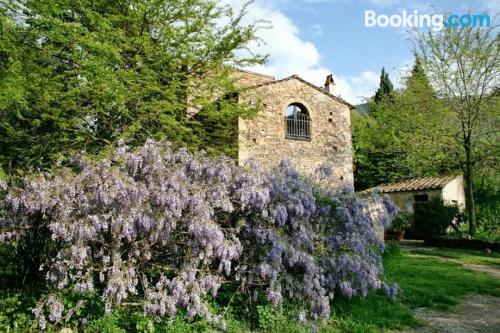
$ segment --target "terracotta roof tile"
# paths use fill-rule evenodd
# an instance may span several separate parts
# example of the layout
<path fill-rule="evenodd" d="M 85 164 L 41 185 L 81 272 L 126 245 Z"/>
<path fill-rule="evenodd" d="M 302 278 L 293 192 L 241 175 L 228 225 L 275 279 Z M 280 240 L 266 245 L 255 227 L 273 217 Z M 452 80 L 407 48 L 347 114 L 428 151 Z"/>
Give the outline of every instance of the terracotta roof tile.
<path fill-rule="evenodd" d="M 437 189 L 442 188 L 450 182 L 460 176 L 454 175 L 447 175 L 449 176 L 432 177 L 428 177 L 413 179 L 406 180 L 393 183 L 382 184 L 363 191 L 364 193 L 379 192 L 385 193 L 390 192 L 394 192 L 409 191 L 429 189 Z"/>

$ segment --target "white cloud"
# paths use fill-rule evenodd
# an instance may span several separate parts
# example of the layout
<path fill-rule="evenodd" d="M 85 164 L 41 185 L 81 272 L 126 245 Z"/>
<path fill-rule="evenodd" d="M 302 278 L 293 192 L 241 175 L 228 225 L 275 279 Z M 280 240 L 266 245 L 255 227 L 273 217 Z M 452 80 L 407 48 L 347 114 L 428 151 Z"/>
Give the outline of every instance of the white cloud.
<path fill-rule="evenodd" d="M 327 73 L 327 69 L 321 67 L 320 61 L 321 56 L 317 48 L 312 42 L 302 39 L 299 29 L 290 18 L 285 15 L 279 10 L 258 0 L 248 7 L 248 13 L 245 18 L 248 22 L 252 22 L 263 19 L 270 22 L 272 28 L 268 29 L 263 29 L 258 32 L 258 36 L 264 41 L 264 44 L 252 43 L 249 46 L 253 52 L 263 54 L 269 54 L 269 61 L 263 66 L 257 66 L 252 70 L 259 70 L 277 77 L 284 77 L 294 74 L 303 75 L 305 79 L 313 79 L 314 83 L 319 82 L 315 75 Z M 233 7 L 238 8 L 243 1 L 239 0 L 231 0 L 230 2 Z"/>
<path fill-rule="evenodd" d="M 379 85 L 379 74 L 372 71 L 365 71 L 356 76 L 335 76 L 336 88 L 336 92 L 343 98 L 353 104 L 357 104 L 364 103 L 366 98 L 372 97 Z"/>
<path fill-rule="evenodd" d="M 334 74 L 338 94 L 352 104 L 357 104 L 364 103 L 366 100 L 374 95 L 379 86 L 380 80 L 380 71 L 375 72 L 367 69 L 358 75 L 348 76 L 335 76 Z M 389 74 L 389 77 L 395 89 L 401 88 L 404 84 L 404 80 L 408 76 L 413 65 L 413 59 L 409 59 L 404 61 L 394 68 L 386 68 L 386 70 Z"/>
<path fill-rule="evenodd" d="M 248 23 L 263 19 L 267 20 L 272 25 L 272 29 L 264 29 L 258 32 L 265 44 L 251 43 L 250 48 L 254 53 L 269 54 L 269 59 L 266 64 L 251 67 L 250 70 L 265 74 L 273 75 L 279 79 L 295 74 L 318 86 L 322 86 L 327 75 L 333 71 L 321 64 L 321 55 L 316 46 L 302 37 L 299 29 L 292 20 L 268 2 L 258 1 L 248 6 L 248 13 L 245 19 Z M 365 71 L 358 75 L 342 76 L 334 75 L 336 83 L 336 93 L 349 102 L 355 104 L 364 102 L 364 97 L 369 97 L 373 95 L 379 84 L 379 74 L 372 71 Z M 236 9 L 241 8 L 243 0 L 224 0 L 223 2 L 228 3 Z"/>
<path fill-rule="evenodd" d="M 323 35 L 323 31 L 321 25 L 317 24 L 314 24 L 311 28 L 311 30 L 312 34 L 318 36 Z"/>

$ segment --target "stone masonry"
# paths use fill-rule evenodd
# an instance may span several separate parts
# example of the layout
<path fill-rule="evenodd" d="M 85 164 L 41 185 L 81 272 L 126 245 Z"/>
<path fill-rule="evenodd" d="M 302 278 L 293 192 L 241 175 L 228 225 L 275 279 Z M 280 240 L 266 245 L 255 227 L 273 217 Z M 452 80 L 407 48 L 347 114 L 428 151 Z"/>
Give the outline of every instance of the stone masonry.
<path fill-rule="evenodd" d="M 335 181 L 332 185 L 333 189 L 345 186 L 353 188 L 353 171 L 352 148 L 350 121 L 350 111 L 353 107 L 346 102 L 330 93 L 332 86 L 327 85 L 333 83 L 333 79 L 329 75 L 325 88 L 315 86 L 297 76 L 293 76 L 280 80 L 275 80 L 271 77 L 249 72 L 242 71 L 240 84 L 246 88 L 239 96 L 240 103 L 260 103 L 261 110 L 256 116 L 249 119 L 239 119 L 238 161 L 241 166 L 248 158 L 253 158 L 262 166 L 268 168 L 275 166 L 284 158 L 289 158 L 297 169 L 303 173 L 310 174 L 314 172 L 319 165 L 329 164 L 333 166 Z M 310 141 L 287 139 L 285 115 L 287 108 L 291 103 L 299 103 L 305 107 L 311 119 L 311 137 Z"/>

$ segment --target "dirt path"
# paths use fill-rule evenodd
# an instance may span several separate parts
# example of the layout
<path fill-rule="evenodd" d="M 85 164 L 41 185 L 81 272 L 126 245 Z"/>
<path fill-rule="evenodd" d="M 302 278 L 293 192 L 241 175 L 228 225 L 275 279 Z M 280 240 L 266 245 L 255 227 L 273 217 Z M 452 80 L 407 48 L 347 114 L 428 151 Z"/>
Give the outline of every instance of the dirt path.
<path fill-rule="evenodd" d="M 472 295 L 464 299 L 463 303 L 458 306 L 454 312 L 443 312 L 426 309 L 418 309 L 414 312 L 416 317 L 429 323 L 429 326 L 411 330 L 404 331 L 404 333 L 496 333 L 500 333 L 500 298 L 487 295 Z"/>
<path fill-rule="evenodd" d="M 466 297 L 460 305 L 452 312 L 444 312 L 422 308 L 415 310 L 415 317 L 427 322 L 429 326 L 404 331 L 404 333 L 500 333 L 500 297 L 485 295 L 471 295 Z M 429 257 L 444 261 L 455 263 L 461 265 L 465 268 L 475 271 L 485 273 L 495 278 L 500 279 L 500 269 L 490 266 L 467 263 L 457 259 L 447 258 L 434 255 L 411 254 L 415 256 Z M 409 245 L 402 245 L 401 248 L 409 252 L 413 250 L 421 250 L 421 247 L 417 247 Z"/>

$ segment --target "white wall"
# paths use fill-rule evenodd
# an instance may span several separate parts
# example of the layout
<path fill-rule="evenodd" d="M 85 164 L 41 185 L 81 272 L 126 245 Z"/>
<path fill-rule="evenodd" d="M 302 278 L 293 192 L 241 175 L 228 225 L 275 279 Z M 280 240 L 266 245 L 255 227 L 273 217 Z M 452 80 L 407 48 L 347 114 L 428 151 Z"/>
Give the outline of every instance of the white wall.
<path fill-rule="evenodd" d="M 447 184 L 442 190 L 442 197 L 444 202 L 448 204 L 457 204 L 460 210 L 463 211 L 465 208 L 465 201 L 466 203 L 464 188 L 463 176 L 460 175 Z"/>
<path fill-rule="evenodd" d="M 409 213 L 413 213 L 413 206 L 415 202 L 414 197 L 415 195 L 419 195 L 426 194 L 428 195 L 430 199 L 437 196 L 441 196 L 441 189 L 428 189 L 426 190 L 409 191 L 393 192 L 387 193 L 398 207 L 401 212 Z"/>

